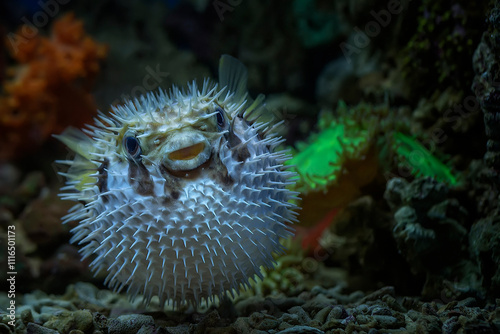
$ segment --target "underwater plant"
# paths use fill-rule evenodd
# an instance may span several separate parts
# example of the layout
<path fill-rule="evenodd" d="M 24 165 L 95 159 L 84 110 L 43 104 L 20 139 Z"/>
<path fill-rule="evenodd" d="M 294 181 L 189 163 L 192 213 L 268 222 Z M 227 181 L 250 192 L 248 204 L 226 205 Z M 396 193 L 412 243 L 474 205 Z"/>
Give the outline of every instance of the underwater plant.
<path fill-rule="evenodd" d="M 162 90 L 115 108 L 110 116 L 100 115 L 95 124 L 85 131 L 90 137 L 72 127 L 57 137 L 76 153 L 75 160 L 61 161 L 70 166 L 62 199 L 79 202 L 66 217 L 64 221 L 80 221 L 73 231 L 72 241 L 85 244 L 81 251 L 84 258 L 96 256 L 91 265 L 93 272 L 107 272 L 105 283 L 118 292 L 125 289 L 132 299 L 142 293 L 146 305 L 156 296 L 161 305 L 172 303 L 176 306 L 210 301 L 238 291 L 241 286 L 246 287 L 251 277 L 260 276 L 260 267 L 272 267 L 274 263 L 272 254 L 284 251 L 279 239 L 292 235 L 290 224 L 296 221 L 296 206 L 290 202 L 298 194 L 286 188 L 294 183 L 292 173 L 282 166 L 290 157 L 286 152 L 275 150 L 283 141 L 274 132 L 277 126 L 262 121 L 266 109 L 262 108 L 263 94 L 251 102 L 246 91 L 247 70 L 238 60 L 226 55 L 221 57 L 219 71 L 219 84 L 206 79 L 200 90 L 194 81 L 186 92 L 174 87 L 168 95 Z"/>

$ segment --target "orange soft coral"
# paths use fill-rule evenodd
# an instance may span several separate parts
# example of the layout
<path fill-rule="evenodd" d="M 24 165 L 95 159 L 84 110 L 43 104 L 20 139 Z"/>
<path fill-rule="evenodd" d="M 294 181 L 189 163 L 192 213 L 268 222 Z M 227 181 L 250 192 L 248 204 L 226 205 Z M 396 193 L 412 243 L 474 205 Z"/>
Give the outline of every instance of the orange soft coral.
<path fill-rule="evenodd" d="M 100 68 L 99 62 L 106 57 L 107 47 L 97 43 L 85 34 L 82 21 L 75 19 L 74 14 L 66 14 L 54 23 L 50 37 L 36 36 L 32 38 L 23 38 L 21 27 L 18 31 L 16 45 L 12 44 L 12 39 L 6 42 L 12 58 L 19 64 L 9 69 L 7 74 L 11 80 L 4 83 L 3 93 L 0 97 L 0 135 L 4 144 L 0 153 L 0 160 L 21 156 L 37 148 L 53 133 L 59 133 L 69 125 L 81 126 L 95 115 L 96 107 L 90 92 Z"/>

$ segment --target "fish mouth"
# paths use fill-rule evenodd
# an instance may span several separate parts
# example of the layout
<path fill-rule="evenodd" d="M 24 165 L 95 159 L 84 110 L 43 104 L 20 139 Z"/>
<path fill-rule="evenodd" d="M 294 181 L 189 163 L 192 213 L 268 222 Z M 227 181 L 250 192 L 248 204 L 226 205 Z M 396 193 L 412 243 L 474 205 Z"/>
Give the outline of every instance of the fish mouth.
<path fill-rule="evenodd" d="M 203 150 L 205 146 L 205 144 L 206 143 L 200 142 L 193 145 L 186 147 L 180 149 L 175 151 L 168 154 L 168 158 L 171 160 L 190 160 L 196 158 Z"/>
<path fill-rule="evenodd" d="M 211 154 L 211 146 L 207 139 L 202 135 L 198 133 L 187 132 L 181 132 L 169 138 L 169 143 L 165 149 L 162 163 L 169 171 L 176 172 L 190 171 L 195 169 L 207 162 L 210 158 Z"/>

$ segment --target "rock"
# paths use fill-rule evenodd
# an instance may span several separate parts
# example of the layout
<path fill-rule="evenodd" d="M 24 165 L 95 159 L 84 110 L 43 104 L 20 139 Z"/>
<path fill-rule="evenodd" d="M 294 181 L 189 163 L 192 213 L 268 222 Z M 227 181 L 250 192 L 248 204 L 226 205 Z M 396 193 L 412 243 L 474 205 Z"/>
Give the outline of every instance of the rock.
<path fill-rule="evenodd" d="M 265 300 L 266 304 L 267 302 L 271 303 L 281 310 L 287 310 L 292 307 L 296 306 L 300 306 L 304 304 L 305 300 L 301 298 L 297 297 L 288 297 L 284 296 L 280 298 L 271 297 L 267 297 Z"/>
<path fill-rule="evenodd" d="M 200 322 L 195 326 L 195 330 L 192 332 L 195 334 L 202 334 L 207 332 L 207 328 L 212 327 L 217 327 L 221 319 L 219 314 L 217 310 L 213 310 L 204 316 Z"/>
<path fill-rule="evenodd" d="M 406 226 L 417 223 L 418 221 L 417 213 L 416 213 L 415 209 L 409 206 L 403 206 L 397 210 L 394 215 L 394 217 L 396 221 L 399 225 Z"/>
<path fill-rule="evenodd" d="M 93 318 L 91 313 L 87 310 L 80 310 L 72 312 L 65 311 L 59 312 L 51 316 L 48 321 L 44 323 L 44 326 L 51 329 L 54 329 L 62 333 L 67 333 L 74 329 L 79 330 L 85 332 L 91 330 L 93 327 Z"/>
<path fill-rule="evenodd" d="M 278 332 L 275 334 L 324 334 L 324 331 L 318 329 L 313 327 L 305 326 L 295 326 Z"/>
<path fill-rule="evenodd" d="M 101 290 L 92 284 L 83 282 L 78 282 L 68 288 L 67 294 L 75 294 L 80 299 L 89 303 L 105 307 L 107 305 L 111 303 L 118 298 L 115 294 L 108 290 Z"/>
<path fill-rule="evenodd" d="M 143 325 L 137 332 L 137 334 L 153 334 L 157 333 L 156 327 L 153 325 Z"/>
<path fill-rule="evenodd" d="M 5 324 L 0 322 L 0 334 L 11 334 L 12 332 L 9 326 Z"/>
<path fill-rule="evenodd" d="M 191 333 L 189 325 L 178 325 L 180 326 L 172 327 L 165 327 L 165 330 L 166 328 L 168 334 L 189 334 Z M 246 333 L 245 331 L 244 333 Z M 249 330 L 250 332 L 250 329 Z"/>
<path fill-rule="evenodd" d="M 348 315 L 348 314 L 344 307 L 339 305 L 333 307 L 327 317 L 326 321 L 329 321 L 335 319 L 345 319 Z"/>
<path fill-rule="evenodd" d="M 154 321 L 153 317 L 147 315 L 137 314 L 133 314 L 129 315 L 122 315 L 117 318 L 108 320 L 108 334 L 135 334 L 144 326 L 154 326 Z"/>
<path fill-rule="evenodd" d="M 395 210 L 403 205 L 403 199 L 407 189 L 408 183 L 405 179 L 396 177 L 388 181 L 386 186 L 386 190 L 384 194 L 384 198 L 390 206 L 391 210 Z"/>
<path fill-rule="evenodd" d="M 376 306 L 371 309 L 371 315 L 392 315 L 392 311 L 389 309 L 384 307 Z"/>
<path fill-rule="evenodd" d="M 93 317 L 90 311 L 86 310 L 80 310 L 73 312 L 73 314 L 75 321 L 75 328 L 76 330 L 80 330 L 84 332 L 86 332 L 92 329 L 93 327 Z"/>
<path fill-rule="evenodd" d="M 299 316 L 296 314 L 285 313 L 278 319 L 281 321 L 291 325 L 299 325 L 300 323 Z"/>
<path fill-rule="evenodd" d="M 22 322 L 26 325 L 30 322 L 32 322 L 33 324 L 34 320 L 33 315 L 30 309 L 26 309 L 21 312 L 21 318 Z"/>
<path fill-rule="evenodd" d="M 61 224 L 61 217 L 67 214 L 72 205 L 67 203 L 62 203 L 56 190 L 45 188 L 41 195 L 27 204 L 19 218 L 21 224 L 30 240 L 39 246 L 50 247 L 62 244 L 67 238 L 69 229 L 67 225 Z"/>
<path fill-rule="evenodd" d="M 297 315 L 300 323 L 303 324 L 308 324 L 311 320 L 310 316 L 307 313 L 303 308 L 299 306 L 297 306 L 290 308 L 288 311 L 289 313 Z"/>
<path fill-rule="evenodd" d="M 328 305 L 330 306 L 327 306 L 322 309 L 315 314 L 313 319 L 319 321 L 320 323 L 324 323 L 327 317 L 331 311 L 333 307 L 334 306 Z"/>
<path fill-rule="evenodd" d="M 462 300 L 457 303 L 457 307 L 472 307 L 477 305 L 477 303 L 476 299 L 472 297 L 468 297 L 468 298 Z"/>
<path fill-rule="evenodd" d="M 250 326 L 256 329 L 261 330 L 270 330 L 278 327 L 280 322 L 270 315 L 259 312 L 254 312 L 250 317 L 248 322 Z"/>
<path fill-rule="evenodd" d="M 382 301 L 383 301 L 392 309 L 396 311 L 404 313 L 408 310 L 400 304 L 394 297 L 389 295 L 386 295 L 382 297 Z"/>
<path fill-rule="evenodd" d="M 267 331 L 274 329 L 278 327 L 280 323 L 277 320 L 273 319 L 265 319 L 255 328 L 257 329 Z"/>
<path fill-rule="evenodd" d="M 409 184 L 405 196 L 404 200 L 409 203 L 409 205 L 419 212 L 426 212 L 434 205 L 446 199 L 449 190 L 445 183 L 439 182 L 430 178 L 418 178 Z"/>
<path fill-rule="evenodd" d="M 486 286 L 489 290 L 497 293 L 500 292 L 500 266 L 494 266 L 494 264 L 500 263 L 500 216 L 497 214 L 481 219 L 472 225 L 469 235 L 469 240 L 470 250 L 480 267 L 481 272 L 486 282 L 489 282 L 489 286 Z"/>
<path fill-rule="evenodd" d="M 0 194 L 2 195 L 6 193 L 10 193 L 16 186 L 20 182 L 21 172 L 15 165 L 6 163 L 0 163 Z"/>
<path fill-rule="evenodd" d="M 397 318 L 387 315 L 373 315 L 373 318 L 377 321 L 377 325 L 381 328 L 388 329 L 394 329 L 398 328 L 405 323 L 401 324 L 399 323 Z"/>
<path fill-rule="evenodd" d="M 250 325 L 249 324 L 249 318 L 245 317 L 240 317 L 232 324 L 232 328 L 233 328 L 239 333 L 250 333 L 250 332 L 252 329 Z"/>
<path fill-rule="evenodd" d="M 415 332 L 420 333 L 420 332 L 425 333 L 442 333 L 441 329 L 443 324 L 439 318 L 435 316 L 429 315 L 419 315 L 415 322 L 416 324 L 416 328 Z"/>
<path fill-rule="evenodd" d="M 264 298 L 260 296 L 251 296 L 251 297 L 238 301 L 238 302 L 235 306 L 236 309 L 240 317 L 241 316 L 248 316 L 253 313 L 261 310 L 262 309 L 265 302 Z"/>
<path fill-rule="evenodd" d="M 315 312 L 315 313 L 329 306 L 331 307 L 335 304 L 337 304 L 337 300 L 329 298 L 322 293 L 320 293 L 312 299 L 303 304 L 302 307 L 305 310 L 310 313 Z"/>
<path fill-rule="evenodd" d="M 26 334 L 60 334 L 58 331 L 41 326 L 37 324 L 32 323 L 28 323 L 28 324 L 26 327 Z"/>
<path fill-rule="evenodd" d="M 94 327 L 97 331 L 98 330 L 106 331 L 108 326 L 108 319 L 102 314 L 98 312 L 94 312 L 96 313 L 93 313 L 93 321 Z"/>
<path fill-rule="evenodd" d="M 252 334 L 267 334 L 268 332 L 256 329 L 254 329 L 249 333 Z M 275 331 L 271 332 L 274 333 L 274 332 Z"/>
<path fill-rule="evenodd" d="M 356 319 L 357 323 L 361 325 L 362 324 L 367 324 L 372 322 L 373 318 L 373 317 L 362 315 L 356 315 Z"/>
<path fill-rule="evenodd" d="M 277 327 L 277 331 L 280 331 L 290 328 L 295 326 L 285 322 L 281 322 L 278 328 Z"/>

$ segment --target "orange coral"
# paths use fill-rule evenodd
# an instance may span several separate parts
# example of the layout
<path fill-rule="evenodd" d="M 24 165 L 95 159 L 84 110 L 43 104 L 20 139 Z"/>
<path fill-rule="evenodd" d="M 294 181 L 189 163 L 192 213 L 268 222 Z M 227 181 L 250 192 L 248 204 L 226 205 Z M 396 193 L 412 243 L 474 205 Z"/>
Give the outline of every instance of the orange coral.
<path fill-rule="evenodd" d="M 0 97 L 0 135 L 3 145 L 0 155 L 0 161 L 25 154 L 39 147 L 51 134 L 60 132 L 69 125 L 80 126 L 92 119 L 96 111 L 96 106 L 90 91 L 100 68 L 99 62 L 106 57 L 107 47 L 96 42 L 85 34 L 82 20 L 77 20 L 71 12 L 54 21 L 50 37 L 45 37 L 38 34 L 32 38 L 24 38 L 22 34 L 23 26 L 18 30 L 14 44 L 12 38 L 7 41 L 7 47 L 12 57 L 19 65 L 8 69 L 7 74 L 10 80 L 4 83 L 3 93 Z"/>

